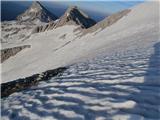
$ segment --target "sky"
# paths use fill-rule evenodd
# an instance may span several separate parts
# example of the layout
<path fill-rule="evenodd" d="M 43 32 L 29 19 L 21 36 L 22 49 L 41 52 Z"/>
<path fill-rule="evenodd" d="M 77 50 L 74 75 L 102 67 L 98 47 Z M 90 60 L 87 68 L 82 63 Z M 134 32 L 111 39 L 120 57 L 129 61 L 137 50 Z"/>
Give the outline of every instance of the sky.
<path fill-rule="evenodd" d="M 117 12 L 131 7 L 140 3 L 145 2 L 141 0 L 134 1 L 136 0 L 132 1 L 134 0 L 130 1 L 132 0 L 122 0 L 124 1 L 120 0 L 122 1 L 118 0 L 120 1 L 115 0 L 105 1 L 91 0 L 85 1 L 83 0 L 79 1 L 69 0 L 71 1 L 67 1 L 57 2 L 57 3 L 69 6 L 71 5 L 75 5 L 80 7 L 84 9 L 95 11 L 102 13 L 112 13 L 110 14 Z"/>
<path fill-rule="evenodd" d="M 70 6 L 75 5 L 81 8 L 86 9 L 92 11 L 96 11 L 102 13 L 114 13 L 124 9 L 126 9 L 138 4 L 144 2 L 144 0 L 38 0 L 42 2 L 47 2 L 47 1 L 53 5 L 58 4 L 66 6 Z M 13 0 L 3 0 L 6 1 L 15 1 Z M 18 1 L 25 1 L 23 0 L 15 0 Z M 32 0 L 26 0 L 29 1 L 34 1 Z"/>
<path fill-rule="evenodd" d="M 125 9 L 129 8 L 133 6 L 141 3 L 145 1 L 141 0 L 120 0 L 98 0 L 78 0 L 80 1 L 74 0 L 40 0 L 40 3 L 44 6 L 51 12 L 57 16 L 59 17 L 64 14 L 64 13 L 69 6 L 76 6 L 86 13 L 92 18 L 96 20 L 97 22 L 112 14 Z M 14 0 L 9 0 L 9 2 L 5 2 L 8 0 L 3 0 L 1 4 L 1 15 L 2 21 L 7 20 L 14 20 L 17 16 L 18 15 L 24 12 L 32 3 L 32 1 L 30 0 L 26 1 L 20 0 L 12 1 Z M 13 2 L 10 2 L 11 1 Z"/>

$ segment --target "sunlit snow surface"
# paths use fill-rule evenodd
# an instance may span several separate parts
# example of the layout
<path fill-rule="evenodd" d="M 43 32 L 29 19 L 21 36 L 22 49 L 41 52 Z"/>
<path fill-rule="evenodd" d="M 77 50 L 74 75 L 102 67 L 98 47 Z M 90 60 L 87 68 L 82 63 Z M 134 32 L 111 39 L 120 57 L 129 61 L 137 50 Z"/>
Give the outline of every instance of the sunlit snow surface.
<path fill-rule="evenodd" d="M 112 52 L 117 51 L 125 51 L 133 49 L 148 47 L 150 48 L 152 45 L 159 41 L 159 11 L 158 13 L 159 8 L 158 3 L 154 2 L 150 2 L 152 3 L 147 3 L 141 4 L 132 8 L 130 13 L 124 17 L 114 24 L 101 31 L 98 29 L 95 33 L 90 33 L 80 38 L 79 35 L 80 31 L 74 31 L 78 27 L 73 25 L 68 25 L 52 30 L 36 34 L 31 35 L 30 38 L 22 42 L 16 43 L 3 43 L 1 48 L 5 48 L 26 45 L 31 45 L 31 48 L 23 50 L 14 56 L 7 60 L 2 64 L 3 71 L 2 72 L 2 81 L 3 83 L 18 79 L 23 78 L 52 69 L 54 69 L 58 67 L 67 66 L 70 64 L 80 61 L 84 58 L 90 57 L 94 57 L 98 54 L 104 53 L 108 53 L 112 54 Z M 11 40 L 15 41 L 16 39 Z"/>
<path fill-rule="evenodd" d="M 134 51 L 135 53 L 133 55 L 132 51 L 128 51 L 128 54 L 121 53 L 117 53 L 113 55 L 100 57 L 84 62 L 70 66 L 68 70 L 64 72 L 62 76 L 57 76 L 46 82 L 42 82 L 37 86 L 19 93 L 15 93 L 5 99 L 1 101 L 2 107 L 2 120 L 12 119 L 17 120 L 29 120 L 27 119 L 36 120 L 56 119 L 65 120 L 73 120 L 71 119 L 80 120 L 84 119 L 89 120 L 108 120 L 113 119 L 120 120 L 131 119 L 135 120 L 146 119 L 160 119 L 159 113 L 160 113 L 159 109 L 160 105 L 159 101 L 160 97 L 159 90 L 160 84 L 159 82 L 160 78 L 160 42 L 154 45 L 154 50 L 138 51 Z"/>
<path fill-rule="evenodd" d="M 160 120 L 160 47 L 159 30 L 158 25 L 159 25 L 156 13 L 152 10 L 157 7 L 155 4 L 145 4 L 136 7 L 134 11 L 125 18 L 117 22 L 117 23 L 101 32 L 95 36 L 91 37 L 90 35 L 76 41 L 72 42 L 52 56 L 60 58 L 57 60 L 66 60 L 79 57 L 82 53 L 85 54 L 92 55 L 96 52 L 100 52 L 99 56 L 69 66 L 69 67 L 61 76 L 57 76 L 48 81 L 39 83 L 38 85 L 23 91 L 15 93 L 6 98 L 1 99 L 2 120 L 76 120 Z M 53 61 L 58 63 L 60 61 Z M 63 56 L 64 52 L 66 56 Z M 37 64 L 37 66 L 41 64 Z"/>

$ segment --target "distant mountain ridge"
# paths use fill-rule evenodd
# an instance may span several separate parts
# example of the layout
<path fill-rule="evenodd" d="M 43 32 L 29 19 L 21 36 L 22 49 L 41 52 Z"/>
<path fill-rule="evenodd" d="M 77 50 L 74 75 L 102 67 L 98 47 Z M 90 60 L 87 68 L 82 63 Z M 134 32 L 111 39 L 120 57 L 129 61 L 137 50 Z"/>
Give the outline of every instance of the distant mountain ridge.
<path fill-rule="evenodd" d="M 96 21 L 92 19 L 86 14 L 80 10 L 77 6 L 72 6 L 70 7 L 69 7 L 66 11 L 58 20 L 53 22 L 54 21 L 47 23 L 49 24 L 38 26 L 33 30 L 33 33 L 43 32 L 47 30 L 51 30 L 51 29 L 60 27 L 66 25 L 77 25 L 81 27 L 79 28 L 86 29 L 96 24 Z"/>

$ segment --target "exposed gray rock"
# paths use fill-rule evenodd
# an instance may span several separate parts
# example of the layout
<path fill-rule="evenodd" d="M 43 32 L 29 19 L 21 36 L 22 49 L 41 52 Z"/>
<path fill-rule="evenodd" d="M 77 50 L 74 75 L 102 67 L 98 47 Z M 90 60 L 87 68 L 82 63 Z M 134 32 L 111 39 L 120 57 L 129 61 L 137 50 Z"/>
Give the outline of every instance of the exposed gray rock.
<path fill-rule="evenodd" d="M 63 73 L 64 69 L 65 71 L 66 69 L 65 67 L 61 67 L 56 69 L 50 70 L 49 70 L 45 72 L 38 74 L 33 75 L 29 77 L 23 78 L 16 80 L 10 82 L 4 83 L 1 84 L 1 95 L 2 99 L 4 97 L 6 97 L 15 92 L 17 92 L 23 90 L 27 88 L 35 85 L 39 82 L 41 81 L 45 81 L 48 80 L 54 76 L 59 75 L 62 73 Z"/>
<path fill-rule="evenodd" d="M 30 45 L 25 45 L 23 46 L 22 46 L 10 48 L 5 49 L 1 50 L 1 64 L 3 62 L 12 56 L 16 55 L 17 53 L 26 48 L 30 48 Z"/>
<path fill-rule="evenodd" d="M 35 1 L 26 11 L 17 17 L 17 20 L 20 22 L 28 22 L 33 23 L 40 22 L 44 22 L 48 23 L 48 22 L 56 20 L 57 18 L 55 15 L 48 11 L 45 7 L 40 4 L 40 2 Z"/>

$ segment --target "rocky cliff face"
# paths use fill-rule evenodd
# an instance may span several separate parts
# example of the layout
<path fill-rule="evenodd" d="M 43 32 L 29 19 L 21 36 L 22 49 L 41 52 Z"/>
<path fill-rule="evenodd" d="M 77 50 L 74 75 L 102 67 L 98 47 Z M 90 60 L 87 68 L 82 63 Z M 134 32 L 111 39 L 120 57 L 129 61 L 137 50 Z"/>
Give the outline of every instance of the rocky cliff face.
<path fill-rule="evenodd" d="M 74 24 L 79 25 L 83 28 L 88 28 L 94 25 L 95 24 L 97 23 L 87 15 L 80 10 L 75 6 L 71 7 L 69 7 L 66 12 L 65 12 L 63 16 L 61 16 L 59 21 L 57 22 L 56 27 L 58 27 L 68 24 Z"/>
<path fill-rule="evenodd" d="M 31 22 L 35 23 L 44 22 L 48 23 L 49 22 L 57 19 L 57 17 L 46 9 L 46 8 L 41 5 L 40 2 L 36 2 L 38 1 L 34 2 L 33 3 L 24 13 L 23 13 L 17 17 L 17 20 L 21 22 Z"/>

